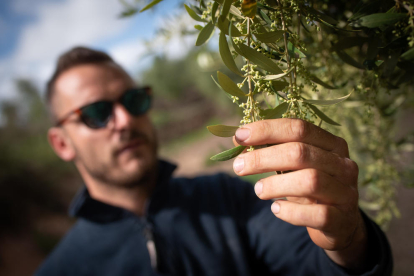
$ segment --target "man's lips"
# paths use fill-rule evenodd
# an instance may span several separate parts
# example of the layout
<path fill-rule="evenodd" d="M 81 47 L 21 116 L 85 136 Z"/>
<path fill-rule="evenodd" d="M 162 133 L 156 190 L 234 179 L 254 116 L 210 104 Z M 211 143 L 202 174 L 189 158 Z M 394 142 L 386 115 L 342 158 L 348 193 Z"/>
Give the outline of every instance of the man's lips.
<path fill-rule="evenodd" d="M 118 150 L 116 152 L 117 155 L 127 151 L 132 150 L 137 148 L 141 145 L 145 143 L 145 140 L 143 139 L 134 139 L 136 140 L 131 141 L 123 146 Z"/>

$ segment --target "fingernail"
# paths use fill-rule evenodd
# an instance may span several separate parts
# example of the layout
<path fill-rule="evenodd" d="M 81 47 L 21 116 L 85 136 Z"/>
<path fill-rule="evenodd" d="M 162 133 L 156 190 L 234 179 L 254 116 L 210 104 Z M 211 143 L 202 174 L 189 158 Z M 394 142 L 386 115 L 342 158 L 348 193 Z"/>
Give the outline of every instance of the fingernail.
<path fill-rule="evenodd" d="M 250 129 L 244 128 L 241 128 L 237 129 L 237 130 L 235 134 L 237 141 L 243 142 L 243 141 L 247 140 L 250 136 Z"/>
<path fill-rule="evenodd" d="M 256 195 L 258 196 L 262 193 L 263 187 L 263 186 L 262 182 L 257 182 L 254 188 Z"/>
<path fill-rule="evenodd" d="M 279 213 L 280 209 L 280 205 L 279 204 L 275 202 L 275 203 L 272 204 L 271 209 L 274 214 L 275 214 Z"/>
<path fill-rule="evenodd" d="M 233 166 L 234 170 L 237 172 L 239 172 L 243 170 L 244 166 L 244 158 L 240 157 L 239 157 L 234 161 Z"/>

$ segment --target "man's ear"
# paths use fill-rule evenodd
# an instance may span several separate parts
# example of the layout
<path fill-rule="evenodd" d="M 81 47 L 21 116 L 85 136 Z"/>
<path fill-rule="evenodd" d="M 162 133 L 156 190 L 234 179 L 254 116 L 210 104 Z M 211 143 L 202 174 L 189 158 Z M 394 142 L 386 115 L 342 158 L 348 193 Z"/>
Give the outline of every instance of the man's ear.
<path fill-rule="evenodd" d="M 49 143 L 55 152 L 62 160 L 67 161 L 71 161 L 75 158 L 76 152 L 73 145 L 71 141 L 64 132 L 61 128 L 55 127 L 53 127 L 49 129 L 48 134 L 47 133 Z"/>

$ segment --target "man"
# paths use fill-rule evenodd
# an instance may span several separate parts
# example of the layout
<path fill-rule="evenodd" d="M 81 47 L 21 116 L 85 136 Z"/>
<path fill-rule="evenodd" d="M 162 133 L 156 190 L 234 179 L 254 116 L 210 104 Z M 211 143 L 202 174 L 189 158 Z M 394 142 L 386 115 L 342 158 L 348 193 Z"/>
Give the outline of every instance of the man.
<path fill-rule="evenodd" d="M 79 218 L 76 224 L 38 271 L 38 275 L 392 275 L 392 257 L 386 238 L 376 225 L 359 210 L 357 185 L 358 167 L 349 157 L 347 145 L 344 140 L 302 120 L 281 119 L 258 122 L 244 126 L 236 131 L 235 142 L 242 145 L 273 144 L 273 146 L 240 155 L 234 162 L 234 170 L 239 176 L 274 171 L 293 171 L 262 179 L 253 187 L 243 181 L 222 174 L 191 179 L 171 178 L 174 166 L 157 159 L 157 145 L 155 131 L 147 115 L 151 96 L 148 88 L 139 88 L 123 69 L 104 53 L 78 46 L 60 57 L 56 71 L 48 85 L 48 103 L 56 124 L 48 133 L 49 142 L 59 157 L 66 161 L 73 161 L 87 186 L 76 198 L 71 208 L 71 214 Z M 273 203 L 270 199 L 287 197 Z"/>

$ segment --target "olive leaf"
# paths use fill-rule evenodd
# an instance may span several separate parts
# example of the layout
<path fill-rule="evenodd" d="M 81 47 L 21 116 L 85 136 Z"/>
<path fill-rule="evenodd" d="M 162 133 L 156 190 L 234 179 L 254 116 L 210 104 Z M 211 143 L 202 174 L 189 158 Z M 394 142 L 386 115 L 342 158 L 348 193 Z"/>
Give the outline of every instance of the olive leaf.
<path fill-rule="evenodd" d="M 317 21 L 321 21 L 325 23 L 327 23 L 334 26 L 338 24 L 338 23 L 336 20 L 325 14 L 310 7 L 306 7 L 305 10 L 306 11 L 311 14 L 315 16 L 317 20 Z"/>
<path fill-rule="evenodd" d="M 245 97 L 247 96 L 231 79 L 227 76 L 219 71 L 217 72 L 218 80 L 218 81 L 223 90 L 229 94 L 233 96 L 240 97 Z"/>
<path fill-rule="evenodd" d="M 223 22 L 226 18 L 230 10 L 231 5 L 233 1 L 234 0 L 224 0 L 224 1 L 221 13 L 221 19 Z"/>
<path fill-rule="evenodd" d="M 357 27 L 361 27 L 374 28 L 387 26 L 392 25 L 401 20 L 407 18 L 407 14 L 399 13 L 375 13 L 377 14 L 372 14 L 364 16 L 355 21 L 351 23 L 352 26 Z"/>
<path fill-rule="evenodd" d="M 291 68 L 287 71 L 280 74 L 274 75 L 267 75 L 263 77 L 263 80 L 273 80 L 282 78 L 288 75 L 294 68 L 293 66 L 292 68 Z"/>
<path fill-rule="evenodd" d="M 298 49 L 289 41 L 288 44 L 288 50 L 289 56 L 296 58 L 304 58 L 307 56 Z"/>
<path fill-rule="evenodd" d="M 345 37 L 339 40 L 338 41 L 338 42 L 333 45 L 331 49 L 333 51 L 342 50 L 350 48 L 357 46 L 361 46 L 365 43 L 369 43 L 372 38 L 366 37 Z"/>
<path fill-rule="evenodd" d="M 241 76 L 243 76 L 236 65 L 229 48 L 225 34 L 221 31 L 219 38 L 219 52 L 224 64 L 232 71 L 237 74 Z"/>
<path fill-rule="evenodd" d="M 122 12 L 119 16 L 121 18 L 129 17 L 136 14 L 139 11 L 136 8 L 130 7 L 128 9 Z"/>
<path fill-rule="evenodd" d="M 200 31 L 203 29 L 203 26 L 199 25 L 195 25 L 194 28 Z"/>
<path fill-rule="evenodd" d="M 337 104 L 344 101 L 348 98 L 349 98 L 352 93 L 351 91 L 351 93 L 347 95 L 336 99 L 326 100 L 317 100 L 303 99 L 303 102 L 305 102 L 309 104 L 320 105 L 324 106 L 333 105 Z"/>
<path fill-rule="evenodd" d="M 223 20 L 225 21 L 218 20 L 217 22 L 217 26 L 220 30 L 222 32 L 226 35 L 229 35 L 229 27 L 231 27 L 232 38 L 233 37 L 238 37 L 242 36 L 242 35 L 238 29 L 232 24 L 230 26 L 230 21 L 227 19 Z"/>
<path fill-rule="evenodd" d="M 215 125 L 211 125 L 213 126 L 207 126 L 208 131 L 214 135 L 221 137 L 231 137 L 235 135 L 235 133 L 239 127 L 237 126 L 216 125 Z"/>
<path fill-rule="evenodd" d="M 214 1 L 211 13 L 212 18 L 212 22 L 216 22 L 216 13 L 219 5 L 216 1 L 215 3 Z"/>
<path fill-rule="evenodd" d="M 198 14 L 185 4 L 184 5 L 186 10 L 190 17 L 196 21 L 201 22 L 206 22 L 206 20 L 202 19 Z"/>
<path fill-rule="evenodd" d="M 259 14 L 262 18 L 268 25 L 272 25 L 272 22 L 266 13 L 261 10 L 260 9 Z"/>
<path fill-rule="evenodd" d="M 229 160 L 237 156 L 243 152 L 246 147 L 247 146 L 240 146 L 233 148 L 220 153 L 213 156 L 210 159 L 214 161 L 224 161 Z"/>
<path fill-rule="evenodd" d="M 324 113 L 315 106 L 311 104 L 308 104 L 309 108 L 311 108 L 314 113 L 322 120 L 329 124 L 337 126 L 341 126 L 341 125 L 334 121 L 330 118 Z"/>
<path fill-rule="evenodd" d="M 309 77 L 311 81 L 312 81 L 317 84 L 321 85 L 323 87 L 330 89 L 338 89 L 341 87 L 336 87 L 328 84 L 323 81 L 314 75 L 310 75 Z"/>
<path fill-rule="evenodd" d="M 151 8 L 156 5 L 162 1 L 164 0 L 155 0 L 153 1 L 147 5 L 142 9 L 141 8 L 140 13 L 145 11 Z"/>
<path fill-rule="evenodd" d="M 244 18 L 241 13 L 235 6 L 231 5 L 230 8 L 229 12 L 234 15 L 240 18 L 240 19 L 244 19 Z M 216 2 L 222 5 L 224 4 L 224 0 L 213 0 Z"/>
<path fill-rule="evenodd" d="M 287 111 L 288 107 L 288 103 L 284 102 L 273 109 L 269 109 L 263 110 L 260 111 L 260 116 L 264 118 L 265 119 L 272 119 L 281 118 L 283 114 Z"/>
<path fill-rule="evenodd" d="M 340 50 L 336 51 L 336 52 L 339 58 L 344 62 L 359 69 L 365 69 L 365 67 L 350 56 L 344 51 Z"/>
<path fill-rule="evenodd" d="M 266 56 L 247 46 L 243 44 L 239 44 L 241 45 L 234 45 L 235 50 L 241 55 L 252 62 L 253 63 L 257 65 L 262 69 L 270 72 L 276 74 L 284 73 L 277 65 L 277 64 L 270 59 L 266 57 Z"/>
<path fill-rule="evenodd" d="M 280 91 L 282 90 L 289 85 L 289 83 L 285 81 L 272 81 L 272 85 L 274 90 L 276 91 Z"/>
<path fill-rule="evenodd" d="M 221 89 L 219 90 L 222 90 L 229 99 L 232 100 L 232 95 L 228 94 L 221 86 L 214 78 L 212 74 L 211 77 L 216 85 Z"/>
<path fill-rule="evenodd" d="M 276 30 L 278 31 L 269 32 L 254 34 L 255 37 L 260 41 L 264 43 L 271 43 L 275 42 L 279 39 L 283 38 L 283 33 L 284 35 L 285 31 L 280 30 Z"/>
<path fill-rule="evenodd" d="M 212 35 L 214 32 L 214 26 L 210 21 L 200 32 L 196 42 L 196 46 L 200 46 L 205 43 L 205 42 L 209 40 L 209 39 Z"/>
<path fill-rule="evenodd" d="M 414 48 L 411 48 L 411 49 L 403 53 L 400 57 L 402 59 L 406 60 L 410 60 L 414 59 Z"/>

